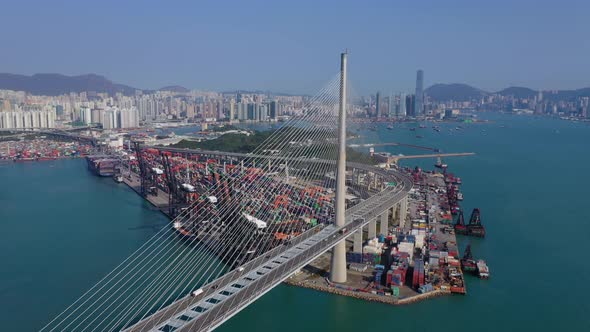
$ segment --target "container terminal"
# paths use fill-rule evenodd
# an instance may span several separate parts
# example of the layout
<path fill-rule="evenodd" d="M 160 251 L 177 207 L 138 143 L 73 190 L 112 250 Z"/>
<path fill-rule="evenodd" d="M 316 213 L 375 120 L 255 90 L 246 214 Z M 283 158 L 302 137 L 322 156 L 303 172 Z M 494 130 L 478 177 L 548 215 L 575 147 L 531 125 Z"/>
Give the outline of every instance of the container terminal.
<path fill-rule="evenodd" d="M 58 159 L 84 157 L 93 152 L 93 146 L 87 143 L 68 140 L 49 140 L 42 136 L 29 140 L 11 141 L 0 141 L 0 160 L 7 162 L 29 162 L 55 160 Z"/>
<path fill-rule="evenodd" d="M 311 177 L 311 171 L 299 168 L 296 164 L 290 166 L 285 177 L 285 166 L 277 163 L 276 170 L 269 172 L 263 167 L 268 165 L 244 164 L 234 158 L 207 156 L 201 153 L 173 152 L 160 148 L 141 147 L 136 143 L 121 159 L 117 174 L 126 183 L 163 212 L 172 218 L 185 210 L 187 206 L 198 202 L 200 209 L 193 218 L 188 218 L 183 222 L 175 222 L 173 226 L 181 238 L 192 239 L 197 238 L 199 243 L 204 244 L 211 248 L 220 248 L 246 253 L 239 259 L 228 262 L 232 265 L 240 265 L 251 258 L 262 253 L 257 252 L 260 242 L 268 243 L 266 251 L 287 242 L 292 238 L 320 224 L 328 224 L 334 212 L 334 199 L 333 180 L 329 174 L 319 173 Z M 224 234 L 233 232 L 238 225 L 250 225 L 249 235 L 253 239 L 244 245 L 250 248 L 234 248 L 232 244 L 217 245 Z M 239 211 L 241 218 L 236 220 L 225 215 L 229 211 Z M 312 179 L 311 182 L 302 183 L 297 176 L 304 173 Z M 265 186 L 256 190 L 248 189 L 259 181 L 264 181 Z M 246 181 L 234 181 L 239 178 Z"/>
<path fill-rule="evenodd" d="M 484 260 L 474 260 L 471 253 L 471 245 L 467 246 L 465 254 L 461 259 L 457 243 L 456 232 L 457 223 L 464 223 L 461 209 L 457 201 L 461 180 L 453 175 L 446 172 L 446 163 L 442 172 L 406 168 L 405 171 L 413 177 L 415 186 L 410 193 L 407 218 L 399 221 L 399 212 L 388 221 L 388 230 L 378 229 L 377 237 L 369 237 L 367 231 L 363 235 L 364 245 L 361 252 L 355 251 L 354 243 L 347 243 L 347 261 L 349 269 L 349 281 L 345 284 L 333 284 L 328 280 L 329 256 L 321 257 L 299 273 L 286 281 L 290 284 L 357 298 L 391 304 L 405 304 L 436 296 L 447 294 L 466 294 L 465 273 L 470 273 L 484 279 L 489 278 L 489 270 Z M 483 227 L 479 218 L 479 209 L 475 208 L 473 219 L 462 234 L 481 237 Z M 453 226 L 453 214 L 458 215 L 457 222 Z M 476 231 L 469 230 L 469 225 L 475 226 Z"/>
<path fill-rule="evenodd" d="M 225 232 L 231 232 L 233 225 L 225 225 L 216 236 L 200 237 L 209 231 L 208 223 L 228 219 L 219 211 L 234 210 L 221 207 L 238 203 L 244 221 L 251 223 L 253 233 L 257 234 L 251 245 L 259 241 L 270 243 L 272 248 L 317 225 L 328 223 L 334 210 L 333 174 L 318 174 L 314 183 L 297 183 L 297 169 L 292 169 L 290 180 L 272 173 L 265 173 L 262 168 L 255 165 L 241 165 L 237 159 L 207 156 L 198 153 L 176 152 L 160 148 L 142 147 L 136 144 L 127 148 L 115 173 L 127 184 L 172 218 L 192 203 L 200 202 L 204 209 L 189 223 L 173 225 L 180 237 L 195 238 L 212 248 Z M 406 172 L 414 178 L 415 186 L 409 196 L 408 213 L 405 220 L 399 220 L 400 212 L 390 216 L 387 229 L 376 229 L 375 235 L 363 234 L 363 246 L 355 251 L 353 241 L 347 241 L 347 260 L 349 280 L 346 284 L 332 284 L 327 277 L 330 263 L 329 254 L 324 255 L 285 281 L 289 284 L 386 303 L 401 304 L 444 294 L 466 294 L 465 278 L 456 238 L 456 226 L 463 217 L 458 198 L 462 181 L 444 168 L 442 172 L 405 168 Z M 272 206 L 274 220 L 260 220 L 256 213 L 259 206 Z M 247 190 L 248 184 L 263 178 L 269 183 L 268 190 L 253 192 Z M 363 198 L 363 192 L 351 186 L 347 198 L 347 205 L 351 206 Z M 475 261 L 475 269 L 467 271 L 480 276 L 489 276 L 485 261 Z M 244 256 L 238 261 L 226 262 L 236 266 L 262 253 L 235 248 L 229 250 L 248 252 L 250 256 Z M 230 185 L 240 172 L 246 172 L 248 181 L 239 187 Z M 290 218 L 299 207 L 309 209 L 302 218 Z M 471 223 L 482 229 L 478 208 Z M 214 186 L 228 195 L 214 195 L 208 190 Z M 358 182 L 372 182 L 368 175 L 360 175 Z M 220 196 L 240 198 L 221 202 Z M 351 184 L 351 174 L 347 174 L 347 181 Z M 452 219 L 457 214 L 457 223 Z"/>
<path fill-rule="evenodd" d="M 333 212 L 333 174 L 318 174 L 315 184 L 297 183 L 297 169 L 292 169 L 292 182 L 285 186 L 285 178 L 266 174 L 254 164 L 244 168 L 251 183 L 262 177 L 270 179 L 269 192 L 276 192 L 276 187 L 287 188 L 271 197 L 262 190 L 243 199 L 248 183 L 241 188 L 230 187 L 231 179 L 244 169 L 237 159 L 209 158 L 199 154 L 172 152 L 154 148 L 139 148 L 139 144 L 126 144 L 122 151 L 100 153 L 90 144 L 77 141 L 48 140 L 41 137 L 30 140 L 0 142 L 0 159 L 17 162 L 51 160 L 60 158 L 85 157 L 90 171 L 99 176 L 112 177 L 118 182 L 124 182 L 165 214 L 172 218 L 192 203 L 201 201 L 208 211 L 200 213 L 208 220 L 224 220 L 222 205 L 248 201 L 241 209 L 244 220 L 253 224 L 252 231 L 258 234 L 256 241 L 267 241 L 276 246 L 319 224 L 328 223 Z M 460 260 L 455 234 L 484 237 L 485 229 L 481 221 L 481 212 L 477 208 L 473 210 L 469 223 L 465 223 L 463 213 L 459 205 L 464 195 L 460 192 L 461 179 L 447 172 L 447 166 L 438 159 L 435 166 L 443 172 L 427 172 L 417 168 L 404 170 L 414 178 L 416 186 L 410 194 L 407 219 L 399 220 L 399 212 L 388 219 L 388 230 L 377 229 L 375 234 L 363 233 L 363 247 L 355 251 L 351 241 L 347 242 L 347 257 L 349 281 L 342 286 L 328 281 L 329 255 L 324 255 L 285 282 L 291 284 L 376 301 L 397 304 L 412 302 L 423 298 L 451 293 L 466 294 L 463 270 L 485 279 L 490 275 L 485 261 L 473 259 L 469 245 L 464 256 Z M 207 232 L 201 217 L 199 222 L 174 226 L 181 237 L 194 238 Z M 232 202 L 221 202 L 207 190 L 214 186 L 241 198 Z M 256 218 L 256 208 L 263 205 L 272 205 L 275 218 L 269 221 Z M 346 200 L 350 207 L 364 197 L 362 191 L 351 187 Z M 290 212 L 315 205 L 302 218 L 289 218 Z M 214 247 L 216 238 L 222 238 L 221 233 L 216 237 L 198 240 Z M 252 257 L 243 257 L 241 261 L 231 264 L 241 264 Z M 368 174 L 361 181 L 372 182 Z M 222 231 L 231 231 L 232 225 L 227 225 Z M 453 224 L 454 214 L 458 220 Z M 252 256 L 261 254 L 250 252 Z"/>

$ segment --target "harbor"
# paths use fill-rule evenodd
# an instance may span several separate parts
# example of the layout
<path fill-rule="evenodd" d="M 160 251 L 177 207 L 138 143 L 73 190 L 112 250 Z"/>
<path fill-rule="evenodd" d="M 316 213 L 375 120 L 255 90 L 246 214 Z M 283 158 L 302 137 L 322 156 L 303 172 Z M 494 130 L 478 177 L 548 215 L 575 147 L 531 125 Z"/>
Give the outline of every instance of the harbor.
<path fill-rule="evenodd" d="M 407 218 L 403 220 L 390 218 L 387 229 L 376 229 L 379 233 L 377 237 L 371 238 L 368 231 L 363 234 L 364 244 L 361 252 L 356 252 L 353 242 L 349 237 L 347 258 L 349 279 L 345 284 L 332 283 L 328 278 L 330 256 L 326 254 L 287 280 L 288 284 L 366 300 L 396 305 L 412 303 L 437 296 L 453 294 L 466 294 L 467 291 L 461 257 L 453 225 L 453 215 L 458 215 L 460 208 L 457 199 L 461 180 L 446 171 L 446 166 L 442 172 L 428 171 L 416 167 L 404 170 L 414 178 L 415 188 L 410 192 Z M 478 274 L 477 266 L 469 272 Z M 486 279 L 490 275 L 486 269 Z"/>
<path fill-rule="evenodd" d="M 388 218 L 385 229 L 382 222 L 378 228 L 362 233 L 363 247 L 355 246 L 349 236 L 347 257 L 349 280 L 346 284 L 336 284 L 329 281 L 329 254 L 325 254 L 295 275 L 287 279 L 286 283 L 369 300 L 393 304 L 405 304 L 446 294 L 466 294 L 466 286 L 454 226 L 455 222 L 453 217 L 462 213 L 458 202 L 463 199 L 460 191 L 461 179 L 447 172 L 447 167 L 438 158 L 435 168 L 441 171 L 424 171 L 418 167 L 402 169 L 414 179 L 415 188 L 411 190 L 406 212 L 394 211 Z M 125 183 L 171 219 L 180 211 L 194 203 L 208 206 L 207 219 L 225 217 L 216 214 L 224 202 L 217 202 L 218 198 L 208 193 L 210 187 L 220 187 L 221 192 L 230 192 L 233 180 L 228 180 L 246 172 L 251 182 L 255 178 L 269 176 L 279 183 L 285 180 L 280 176 L 265 173 L 254 165 L 244 165 L 232 155 L 215 157 L 204 152 L 176 151 L 175 149 L 141 148 L 137 145 L 133 149 L 128 145 L 113 176 Z M 333 204 L 330 189 L 322 189 L 322 175 L 318 174 L 314 190 L 302 192 L 296 185 L 297 167 L 290 172 L 293 181 L 292 185 L 280 184 L 289 190 L 270 197 L 262 192 L 257 197 L 250 195 L 248 205 L 261 206 L 274 205 L 276 221 L 266 224 L 270 221 L 265 219 L 260 239 L 274 243 L 271 248 L 316 225 L 327 223 Z M 285 212 L 291 207 L 311 204 L 319 207 L 326 203 L 326 210 L 311 211 L 301 220 L 290 220 Z M 174 223 L 180 236 L 199 238 L 202 226 L 198 221 L 190 224 Z M 359 183 L 368 183 L 369 189 L 374 180 L 357 176 Z M 246 217 L 257 219 L 255 210 L 244 210 Z M 360 198 L 349 194 L 348 204 L 354 204 Z M 354 172 L 346 176 L 353 187 Z M 304 203 L 295 201 L 296 196 L 306 197 Z M 90 168 L 95 174 L 102 175 L 98 169 Z M 108 156 L 103 156 L 101 160 L 109 161 Z M 210 239 L 199 239 L 207 243 Z"/>
<path fill-rule="evenodd" d="M 559 173 L 567 171 L 563 160 L 573 160 L 573 154 L 558 148 L 574 138 L 573 152 L 583 156 L 589 132 L 580 124 L 543 118 L 531 125 L 523 118 L 498 114 L 492 118 L 497 125 L 484 125 L 488 135 L 482 136 L 480 127 L 468 126 L 461 136 L 448 134 L 448 130 L 425 135 L 425 144 L 444 146 L 449 150 L 479 152 L 476 156 L 446 160 L 451 171 L 461 177 L 465 223 L 469 222 L 473 208 L 480 208 L 482 222 L 487 230 L 485 239 L 456 235 L 461 257 L 470 243 L 474 259 L 484 257 L 492 272 L 489 280 L 482 280 L 464 269 L 467 295 L 439 296 L 407 306 L 393 306 L 306 288 L 280 285 L 217 330 L 224 332 L 240 329 L 249 324 L 257 324 L 261 330 L 295 332 L 304 328 L 311 331 L 324 331 L 335 327 L 325 317 L 334 317 L 338 325 L 350 329 L 366 329 L 368 324 L 405 330 L 420 329 L 436 329 L 440 331 L 472 331 L 474 326 L 485 326 L 484 330 L 522 330 L 552 331 L 563 326 L 563 319 L 582 331 L 588 327 L 585 317 L 585 292 L 573 294 L 566 299 L 562 295 L 571 293 L 571 288 L 584 289 L 584 279 L 576 275 L 565 275 L 563 281 L 548 285 L 545 278 L 530 278 L 525 282 L 514 282 L 514 275 L 526 276 L 532 266 L 550 270 L 553 257 L 560 260 L 564 270 L 578 269 L 580 275 L 586 275 L 589 269 L 571 256 L 572 245 L 584 243 L 584 232 L 588 230 L 583 213 L 567 208 L 584 202 L 583 188 L 574 183 L 588 183 L 588 176 L 556 179 L 545 177 L 544 167 L 530 167 L 530 161 L 542 163 Z M 0 210 L 0 220 L 7 234 L 23 234 L 9 237 L 0 242 L 6 269 L 12 272 L 1 275 L 1 297 L 6 309 L 0 315 L 6 329 L 34 331 L 40 328 L 159 230 L 170 225 L 166 217 L 125 185 L 115 183 L 112 178 L 98 177 L 89 172 L 84 159 L 66 159 L 37 163 L 11 163 L 0 166 L 4 186 L 12 188 L 11 197 L 1 196 L 7 208 Z M 572 227 L 581 229 L 567 238 L 551 236 L 555 221 L 563 216 L 565 210 Z M 408 141 L 404 134 L 383 128 L 378 129 L 392 141 Z M 434 159 L 413 160 L 402 167 L 418 165 L 424 170 L 433 168 Z M 42 309 L 32 319 L 28 313 L 31 298 L 36 299 Z M 572 195 L 545 196 L 540 193 L 548 184 L 557 192 L 568 192 Z M 562 133 L 571 132 L 569 136 L 561 134 L 554 143 L 548 136 L 555 131 L 555 125 Z M 559 159 L 545 159 L 544 153 L 547 149 L 557 151 Z M 92 268 L 79 270 L 76 266 L 92 260 Z M 298 322 L 304 315 L 313 324 L 304 326 Z M 38 262 L 41 266 L 24 265 L 25 260 Z M 462 312 L 463 322 L 457 325 L 456 314 Z M 555 242 L 538 242 L 539 238 L 554 238 Z M 489 311 L 495 311 L 502 319 L 490 316 Z M 542 323 L 536 319 L 540 314 L 546 318 Z M 24 217 L 30 222 L 13 222 Z M 535 208 L 541 201 L 546 208 Z"/>

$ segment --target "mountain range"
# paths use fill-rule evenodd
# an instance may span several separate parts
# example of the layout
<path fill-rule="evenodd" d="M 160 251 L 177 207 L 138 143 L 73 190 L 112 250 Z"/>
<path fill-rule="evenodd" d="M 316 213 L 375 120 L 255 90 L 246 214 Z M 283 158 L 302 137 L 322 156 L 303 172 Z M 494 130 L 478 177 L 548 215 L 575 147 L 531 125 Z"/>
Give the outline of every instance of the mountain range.
<path fill-rule="evenodd" d="M 102 76 L 94 74 L 89 74 L 74 76 L 69 76 L 58 74 L 35 74 L 31 76 L 3 73 L 0 73 L 0 89 L 21 91 L 25 91 L 35 95 L 45 95 L 54 96 L 73 92 L 77 93 L 94 91 L 92 92 L 114 94 L 118 92 L 127 95 L 134 94 L 136 89 L 126 85 L 114 83 Z"/>
<path fill-rule="evenodd" d="M 70 93 L 91 92 L 115 94 L 133 95 L 137 89 L 147 93 L 153 90 L 138 89 L 122 84 L 115 83 L 103 76 L 92 74 L 87 74 L 75 76 L 69 76 L 58 74 L 35 74 L 31 76 L 5 73 L 0 73 L 0 89 L 20 91 L 25 91 L 35 95 L 46 95 L 53 96 Z M 497 94 L 505 96 L 513 96 L 517 98 L 531 98 L 537 95 L 538 91 L 524 87 L 510 87 L 493 93 L 465 84 L 454 83 L 450 84 L 435 84 L 427 88 L 424 92 L 435 101 L 466 101 L 483 97 L 492 94 Z M 590 96 L 590 88 L 584 88 L 573 90 L 543 91 L 543 97 L 552 100 L 572 100 L 581 96 Z M 180 93 L 185 93 L 191 90 L 177 85 L 169 85 L 158 90 Z M 276 95 L 289 95 L 276 93 Z"/>
<path fill-rule="evenodd" d="M 450 100 L 457 101 L 466 101 L 479 98 L 493 94 L 505 96 L 510 96 L 522 99 L 528 99 L 538 95 L 540 91 L 524 87 L 509 87 L 496 92 L 490 92 L 479 89 L 469 85 L 456 83 L 452 84 L 436 84 L 431 86 L 425 90 L 426 94 L 436 101 L 446 101 Z M 560 100 L 574 100 L 578 97 L 586 96 L 590 97 L 590 88 L 582 88 L 573 90 L 551 90 L 542 92 L 543 98 L 555 101 Z"/>

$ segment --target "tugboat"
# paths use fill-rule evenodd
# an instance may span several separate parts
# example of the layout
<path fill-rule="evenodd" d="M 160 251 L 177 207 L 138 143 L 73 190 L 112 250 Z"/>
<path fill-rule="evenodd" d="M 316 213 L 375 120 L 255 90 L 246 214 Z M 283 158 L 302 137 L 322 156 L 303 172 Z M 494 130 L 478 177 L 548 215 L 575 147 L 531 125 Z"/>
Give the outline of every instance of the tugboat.
<path fill-rule="evenodd" d="M 477 266 L 478 274 L 479 278 L 484 279 L 488 279 L 489 277 L 489 269 L 485 261 L 483 260 L 478 260 L 477 262 Z"/>
<path fill-rule="evenodd" d="M 485 228 L 482 224 L 481 221 L 480 212 L 479 208 L 474 208 L 468 225 L 467 226 L 468 234 L 472 236 L 481 237 L 485 237 Z"/>
<path fill-rule="evenodd" d="M 473 273 L 477 272 L 478 267 L 475 261 L 472 256 L 470 243 L 468 244 L 465 251 L 463 258 L 461 260 L 461 264 L 462 268 L 464 271 Z"/>
<path fill-rule="evenodd" d="M 434 166 L 437 168 L 447 168 L 447 164 L 442 163 L 442 161 L 440 157 L 437 157 L 437 161 Z"/>

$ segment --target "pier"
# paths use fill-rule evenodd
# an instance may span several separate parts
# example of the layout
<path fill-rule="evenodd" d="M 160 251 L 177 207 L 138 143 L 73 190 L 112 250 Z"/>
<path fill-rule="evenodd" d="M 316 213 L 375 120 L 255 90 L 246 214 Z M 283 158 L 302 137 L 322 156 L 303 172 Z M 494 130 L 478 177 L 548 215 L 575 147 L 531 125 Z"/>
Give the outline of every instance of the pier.
<path fill-rule="evenodd" d="M 156 195 L 147 194 L 144 198 L 155 207 L 159 209 L 162 213 L 169 217 L 171 217 L 169 214 L 169 201 L 168 194 L 162 190 L 158 188 L 157 191 L 158 194 Z M 136 174 L 132 172 L 131 174 L 125 174 L 123 177 L 123 182 L 141 196 L 141 181 L 140 177 Z"/>

